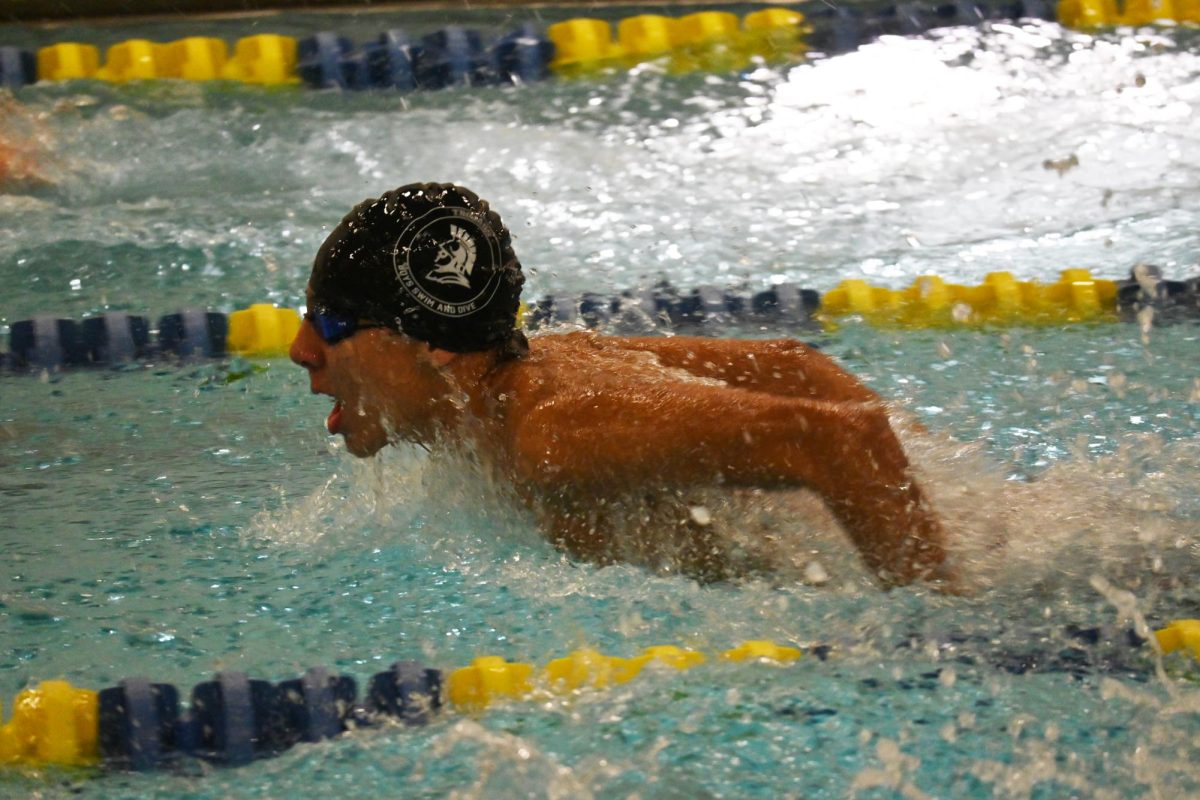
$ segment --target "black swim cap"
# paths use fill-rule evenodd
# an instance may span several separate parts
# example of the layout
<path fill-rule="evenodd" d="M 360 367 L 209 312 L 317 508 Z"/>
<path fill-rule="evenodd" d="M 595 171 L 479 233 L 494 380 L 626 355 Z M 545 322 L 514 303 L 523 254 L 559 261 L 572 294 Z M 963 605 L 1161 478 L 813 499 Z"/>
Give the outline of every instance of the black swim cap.
<path fill-rule="evenodd" d="M 511 244 L 511 235 L 496 213 L 472 191 L 450 184 L 410 184 L 356 206 L 321 244 L 309 281 L 315 310 L 375 321 L 440 349 L 456 352 L 479 351 L 508 345 L 522 334 L 514 329 L 524 277 Z"/>

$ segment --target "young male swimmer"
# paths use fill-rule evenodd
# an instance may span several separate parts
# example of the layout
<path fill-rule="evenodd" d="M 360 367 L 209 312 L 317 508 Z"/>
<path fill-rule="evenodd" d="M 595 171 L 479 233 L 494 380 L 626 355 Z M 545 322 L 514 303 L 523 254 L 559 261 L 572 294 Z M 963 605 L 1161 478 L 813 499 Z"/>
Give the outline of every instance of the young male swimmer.
<path fill-rule="evenodd" d="M 619 536 L 681 538 L 685 571 L 722 575 L 724 555 L 695 520 L 683 519 L 669 529 L 623 530 L 628 503 L 674 504 L 688 492 L 710 488 L 811 489 L 820 496 L 885 587 L 919 580 L 949 581 L 943 528 L 921 493 L 880 398 L 826 356 L 794 340 L 728 340 L 686 337 L 634 338 L 579 332 L 525 337 L 515 323 L 524 278 L 505 226 L 484 200 L 455 185 L 412 184 L 359 204 L 326 239 L 316 257 L 307 289 L 308 313 L 290 349 L 291 359 L 308 370 L 312 391 L 335 398 L 326 426 L 355 456 L 368 457 L 398 439 L 430 448 L 461 448 L 511 487 L 535 514 L 549 540 L 575 558 L 607 563 L 620 558 Z"/>

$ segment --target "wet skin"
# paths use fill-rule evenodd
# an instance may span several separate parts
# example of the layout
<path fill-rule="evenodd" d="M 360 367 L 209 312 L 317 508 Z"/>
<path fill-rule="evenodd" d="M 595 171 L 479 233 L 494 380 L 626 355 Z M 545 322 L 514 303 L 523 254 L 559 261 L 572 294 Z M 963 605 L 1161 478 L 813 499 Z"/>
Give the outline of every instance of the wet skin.
<path fill-rule="evenodd" d="M 471 448 L 485 465 L 506 479 L 537 514 L 549 539 L 575 557 L 604 563 L 613 559 L 612 523 L 603 509 L 622 498 L 699 487 L 808 488 L 818 492 L 850 537 L 867 566 L 888 586 L 920 579 L 948 580 L 943 529 L 917 486 L 880 398 L 826 356 L 796 341 L 727 340 L 685 337 L 631 338 L 580 333 L 539 335 L 531 339 L 529 355 L 501 363 L 493 352 L 452 354 L 383 328 L 371 328 L 330 346 L 305 321 L 291 347 L 291 358 L 309 371 L 312 391 L 335 397 L 329 432 L 343 435 L 350 453 L 368 457 L 393 440 Z"/>
<path fill-rule="evenodd" d="M 27 110 L 12 97 L 0 90 L 0 193 L 7 188 L 27 188 L 49 184 L 39 165 L 40 157 L 44 148 L 43 141 L 48 135 L 41 121 Z"/>

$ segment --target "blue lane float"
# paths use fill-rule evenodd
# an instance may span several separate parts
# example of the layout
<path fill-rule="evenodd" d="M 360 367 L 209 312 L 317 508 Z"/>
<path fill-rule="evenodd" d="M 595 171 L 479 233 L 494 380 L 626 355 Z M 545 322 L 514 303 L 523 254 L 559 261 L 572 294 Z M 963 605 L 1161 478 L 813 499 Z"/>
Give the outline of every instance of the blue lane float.
<path fill-rule="evenodd" d="M 293 733 L 296 742 L 312 743 L 335 737 L 347 729 L 357 695 L 357 684 L 352 677 L 333 674 L 323 667 L 308 668 L 303 677 L 280 683 L 278 699 L 282 709 L 281 725 Z"/>
<path fill-rule="evenodd" d="M 50 370 L 56 370 L 68 367 L 88 364 L 87 349 L 83 342 L 80 326 L 74 320 L 57 318 L 50 315 L 40 315 L 14 323 L 10 329 L 9 356 L 13 368 L 31 367 Z"/>
<path fill-rule="evenodd" d="M 179 692 L 173 685 L 153 682 L 139 678 L 130 678 L 121 681 L 118 685 L 100 691 L 98 698 L 98 744 L 101 758 L 118 770 L 148 771 L 162 767 L 176 755 L 176 727 L 179 715 Z"/>
<path fill-rule="evenodd" d="M 500 38 L 492 45 L 491 54 L 494 69 L 502 82 L 516 84 L 529 83 L 546 79 L 551 76 L 549 66 L 555 55 L 555 47 L 535 25 L 528 24 Z"/>
<path fill-rule="evenodd" d="M 365 45 L 364 49 L 370 82 L 374 86 L 402 91 L 411 91 L 417 87 L 414 65 L 414 46 L 403 30 L 393 29 L 380 34 L 376 40 Z"/>
<path fill-rule="evenodd" d="M 322 32 L 299 40 L 297 51 L 297 73 L 307 86 L 320 89 L 363 89 L 372 85 L 365 54 L 356 51 L 351 40 L 331 32 Z"/>
<path fill-rule="evenodd" d="M 256 759 L 273 756 L 287 748 L 287 741 L 294 738 L 286 725 L 275 686 L 265 680 L 251 679 L 241 672 L 220 672 L 212 680 L 198 684 L 193 688 L 189 712 L 178 718 L 175 733 L 176 748 L 182 753 L 227 766 L 243 766 Z"/>
<path fill-rule="evenodd" d="M 412 661 L 395 662 L 388 671 L 379 673 L 372 677 L 368 689 L 366 707 L 368 715 L 382 715 L 399 720 L 411 726 L 428 724 L 442 708 L 442 695 L 443 677 L 441 672 Z"/>
<path fill-rule="evenodd" d="M 200 310 L 185 310 L 163 316 L 159 321 L 158 336 L 159 351 L 174 354 L 183 358 L 196 357 L 218 358 L 225 355 L 228 330 L 228 320 L 225 314 Z"/>
<path fill-rule="evenodd" d="M 8 46 L 0 47 L 0 88 L 15 89 L 35 82 L 37 78 L 37 65 L 35 52 L 29 50 Z"/>
<path fill-rule="evenodd" d="M 477 31 L 457 26 L 449 26 L 422 37 L 415 58 L 415 69 L 418 88 L 433 90 L 459 86 L 489 85 L 497 82 L 488 69 L 488 60 L 481 35 Z"/>
<path fill-rule="evenodd" d="M 150 327 L 147 318 L 122 312 L 108 312 L 100 316 L 84 319 L 82 323 L 83 338 L 88 350 L 88 358 L 91 363 L 103 365 L 114 365 L 133 362 L 147 357 L 150 352 Z"/>
<path fill-rule="evenodd" d="M 1129 279 L 1118 284 L 1117 295 L 1118 312 L 1125 321 L 1136 321 L 1145 312 L 1153 312 L 1155 321 L 1162 323 L 1172 323 L 1190 320 L 1200 320 L 1200 277 L 1180 281 L 1164 279 L 1160 269 L 1152 265 L 1139 264 L 1133 268 Z"/>

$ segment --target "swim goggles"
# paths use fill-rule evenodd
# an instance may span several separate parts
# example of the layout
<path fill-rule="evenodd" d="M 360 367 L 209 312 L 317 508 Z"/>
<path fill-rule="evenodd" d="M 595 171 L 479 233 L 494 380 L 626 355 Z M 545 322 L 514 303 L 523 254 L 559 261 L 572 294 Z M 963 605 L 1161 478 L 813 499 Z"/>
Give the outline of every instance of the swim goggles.
<path fill-rule="evenodd" d="M 334 344 L 353 335 L 360 330 L 386 326 L 375 321 L 345 316 L 330 312 L 307 311 L 304 318 L 310 323 L 324 342 L 328 344 Z"/>

